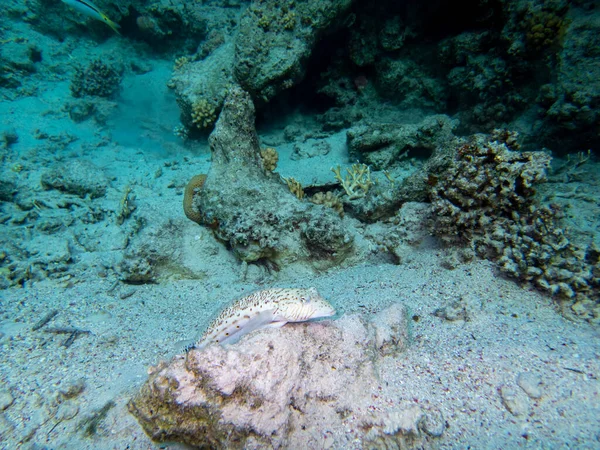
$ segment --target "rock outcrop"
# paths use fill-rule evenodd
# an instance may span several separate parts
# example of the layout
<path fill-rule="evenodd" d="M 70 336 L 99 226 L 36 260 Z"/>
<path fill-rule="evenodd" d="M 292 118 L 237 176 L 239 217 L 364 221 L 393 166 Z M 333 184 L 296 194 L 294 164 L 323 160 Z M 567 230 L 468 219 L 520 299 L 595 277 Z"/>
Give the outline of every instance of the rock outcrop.
<path fill-rule="evenodd" d="M 254 124 L 254 107 L 249 95 L 239 87 L 234 87 L 230 92 L 210 140 L 212 155 L 212 164 L 202 188 L 195 191 L 191 207 L 193 217 L 198 217 L 198 222 L 212 228 L 219 239 L 227 243 L 242 261 L 264 260 L 279 264 L 302 260 L 328 265 L 335 265 L 345 258 L 353 247 L 353 234 L 346 230 L 339 215 L 330 208 L 299 199 L 281 180 L 279 176 L 264 166 Z"/>
<path fill-rule="evenodd" d="M 406 348 L 408 339 L 406 309 L 400 304 L 395 304 L 368 320 L 359 315 L 346 316 L 336 321 L 324 321 L 258 331 L 244 338 L 234 346 L 211 345 L 203 350 L 191 350 L 151 369 L 149 379 L 129 405 L 130 410 L 148 434 L 157 441 L 177 441 L 204 448 L 349 448 L 358 444 L 374 448 L 402 448 L 419 447 L 444 432 L 444 422 L 436 409 L 401 401 L 389 402 L 388 386 L 380 381 L 379 363 L 388 356 L 397 357 Z"/>

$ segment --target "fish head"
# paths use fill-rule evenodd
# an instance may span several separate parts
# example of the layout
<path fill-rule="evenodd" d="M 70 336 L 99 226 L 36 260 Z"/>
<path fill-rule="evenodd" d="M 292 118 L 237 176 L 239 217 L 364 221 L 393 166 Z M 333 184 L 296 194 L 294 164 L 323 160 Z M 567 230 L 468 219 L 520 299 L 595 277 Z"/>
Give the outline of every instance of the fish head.
<path fill-rule="evenodd" d="M 309 317 L 313 319 L 325 317 L 330 317 L 336 314 L 336 312 L 332 305 L 320 295 L 316 288 L 312 287 L 307 289 L 305 294 L 301 296 L 301 299 L 308 309 L 309 308 L 312 312 Z"/>

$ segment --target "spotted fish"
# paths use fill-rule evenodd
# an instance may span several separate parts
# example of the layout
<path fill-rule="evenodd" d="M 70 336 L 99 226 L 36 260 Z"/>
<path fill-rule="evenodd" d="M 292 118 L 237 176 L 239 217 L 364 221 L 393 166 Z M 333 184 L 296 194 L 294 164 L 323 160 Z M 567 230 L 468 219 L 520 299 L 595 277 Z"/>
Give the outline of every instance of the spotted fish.
<path fill-rule="evenodd" d="M 324 317 L 329 317 L 335 315 L 335 310 L 318 292 L 315 288 L 302 289 L 290 288 L 281 288 L 256 291 L 238 300 L 225 309 L 221 313 L 209 326 L 194 348 L 201 349 L 212 343 L 227 344 L 235 343 L 244 335 L 258 329 L 267 328 L 278 328 L 289 322 L 301 322 Z"/>

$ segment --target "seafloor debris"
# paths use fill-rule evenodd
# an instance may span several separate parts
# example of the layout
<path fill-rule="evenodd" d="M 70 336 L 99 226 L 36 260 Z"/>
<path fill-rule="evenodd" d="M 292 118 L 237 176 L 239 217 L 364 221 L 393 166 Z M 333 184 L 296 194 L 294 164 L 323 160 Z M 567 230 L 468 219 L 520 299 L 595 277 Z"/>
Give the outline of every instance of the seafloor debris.
<path fill-rule="evenodd" d="M 61 327 L 57 328 L 49 328 L 44 331 L 48 333 L 59 334 L 67 334 L 68 336 L 66 340 L 62 344 L 63 347 L 68 348 L 74 343 L 75 339 L 81 335 L 86 334 L 91 334 L 90 330 L 83 330 L 72 327 Z"/>
<path fill-rule="evenodd" d="M 36 331 L 48 324 L 56 315 L 58 315 L 59 311 L 55 309 L 48 313 L 43 317 L 32 327 L 32 331 Z"/>

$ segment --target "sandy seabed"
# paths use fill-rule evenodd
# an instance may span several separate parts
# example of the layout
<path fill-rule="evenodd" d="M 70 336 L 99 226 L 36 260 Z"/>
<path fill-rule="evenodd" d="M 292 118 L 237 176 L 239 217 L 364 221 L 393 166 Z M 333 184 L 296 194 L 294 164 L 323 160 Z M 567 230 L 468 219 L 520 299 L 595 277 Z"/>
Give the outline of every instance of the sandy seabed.
<path fill-rule="evenodd" d="M 598 332 L 588 325 L 569 322 L 556 312 L 551 300 L 536 292 L 522 289 L 512 281 L 497 277 L 491 264 L 480 261 L 451 270 L 440 268 L 438 250 L 419 249 L 402 265 L 369 265 L 333 270 L 323 275 L 299 279 L 282 275 L 275 285 L 315 286 L 343 315 L 359 311 L 369 315 L 396 301 L 405 304 L 411 317 L 409 350 L 386 361 L 381 369 L 381 381 L 395 388 L 396 400 L 436 405 L 445 418 L 447 429 L 437 442 L 441 448 L 592 448 L 598 445 L 600 408 L 598 373 L 600 368 Z M 234 280 L 235 272 L 223 270 L 222 278 L 208 281 L 179 281 L 132 287 L 115 287 L 106 279 L 84 281 L 66 289 L 48 281 L 25 289 L 10 289 L 4 293 L 2 320 L 2 379 L 0 429 L 4 448 L 17 448 L 22 442 L 34 448 L 119 448 L 142 449 L 159 447 L 151 442 L 127 410 L 126 403 L 146 379 L 146 368 L 179 352 L 186 342 L 194 339 L 217 310 L 243 288 L 246 292 L 256 287 Z M 68 336 L 47 331 L 60 327 L 74 327 L 91 333 L 79 335 L 67 349 L 63 343 Z M 35 331 L 31 329 L 48 311 L 59 311 L 49 324 Z M 115 403 L 97 423 L 89 420 L 111 401 Z M 532 381 L 535 386 L 521 387 L 518 378 Z M 440 314 L 439 308 L 452 308 L 453 314 Z"/>

